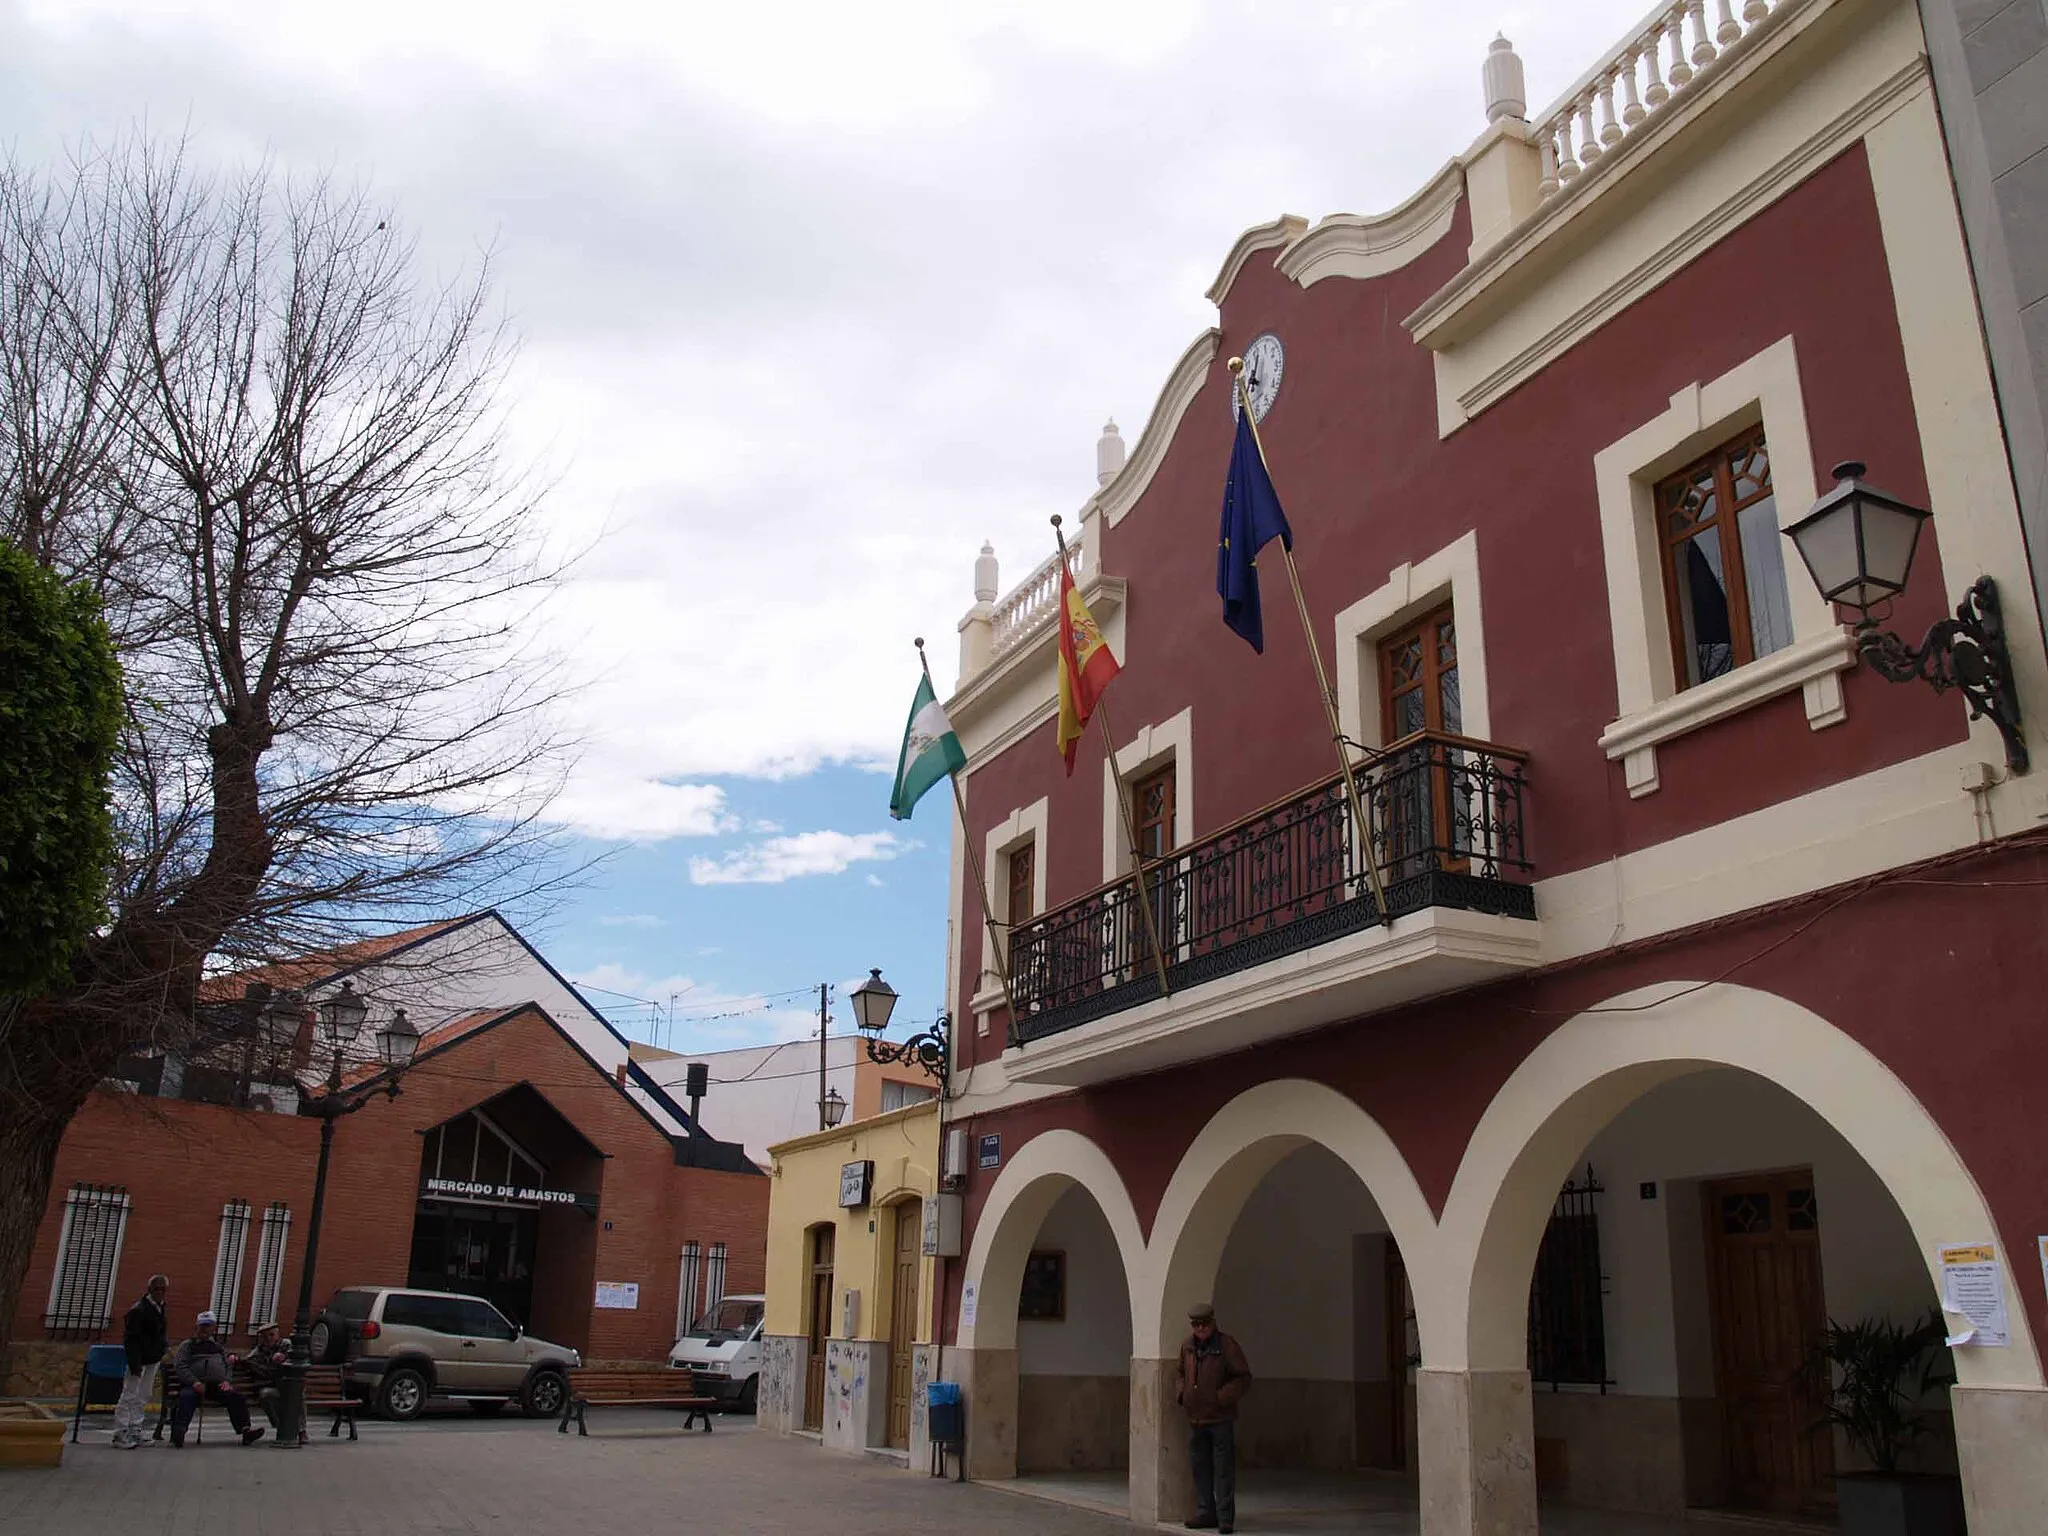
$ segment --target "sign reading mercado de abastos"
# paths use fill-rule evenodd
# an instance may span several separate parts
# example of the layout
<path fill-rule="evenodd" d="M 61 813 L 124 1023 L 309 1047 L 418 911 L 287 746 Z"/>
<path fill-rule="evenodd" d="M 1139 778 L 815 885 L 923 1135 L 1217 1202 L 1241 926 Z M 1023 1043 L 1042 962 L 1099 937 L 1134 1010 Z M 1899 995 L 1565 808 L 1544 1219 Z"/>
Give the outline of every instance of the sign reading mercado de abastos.
<path fill-rule="evenodd" d="M 596 1193 L 553 1189 L 542 1185 L 512 1184 L 430 1177 L 421 1180 L 420 1198 L 451 1200 L 497 1205 L 540 1208 L 572 1206 L 594 1216 L 599 1206 Z"/>

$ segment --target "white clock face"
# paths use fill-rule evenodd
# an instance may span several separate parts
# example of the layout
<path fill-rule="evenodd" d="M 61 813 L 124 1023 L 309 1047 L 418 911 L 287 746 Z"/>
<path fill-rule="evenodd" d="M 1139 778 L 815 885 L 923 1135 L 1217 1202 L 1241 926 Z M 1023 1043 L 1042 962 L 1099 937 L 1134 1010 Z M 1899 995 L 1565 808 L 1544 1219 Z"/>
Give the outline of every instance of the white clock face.
<path fill-rule="evenodd" d="M 1263 422 L 1275 400 L 1281 383 L 1284 365 L 1284 349 L 1278 336 L 1270 331 L 1255 337 L 1243 353 L 1245 391 L 1249 395 L 1255 421 Z M 1238 391 L 1232 390 L 1233 417 L 1239 409 Z"/>

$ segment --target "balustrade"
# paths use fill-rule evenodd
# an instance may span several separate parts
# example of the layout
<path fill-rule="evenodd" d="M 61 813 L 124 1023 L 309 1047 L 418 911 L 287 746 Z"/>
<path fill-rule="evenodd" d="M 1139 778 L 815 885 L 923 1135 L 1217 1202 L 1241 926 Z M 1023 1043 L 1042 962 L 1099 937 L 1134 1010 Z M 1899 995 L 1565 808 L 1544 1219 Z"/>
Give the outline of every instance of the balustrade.
<path fill-rule="evenodd" d="M 1032 636 L 1057 608 L 1059 597 L 1059 555 L 1056 551 L 996 604 L 993 623 L 992 659 L 1002 657 Z M 1085 544 L 1078 540 L 1068 546 L 1069 565 L 1077 584 L 1086 578 Z"/>

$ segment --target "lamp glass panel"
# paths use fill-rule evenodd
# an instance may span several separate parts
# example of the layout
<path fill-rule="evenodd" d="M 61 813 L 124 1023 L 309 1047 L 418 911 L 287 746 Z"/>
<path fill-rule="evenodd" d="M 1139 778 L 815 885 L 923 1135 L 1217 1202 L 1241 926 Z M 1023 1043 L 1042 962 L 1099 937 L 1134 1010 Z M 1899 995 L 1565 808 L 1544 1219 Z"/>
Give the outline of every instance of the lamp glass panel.
<path fill-rule="evenodd" d="M 1904 590 L 1924 515 L 1912 510 L 1899 508 L 1880 503 L 1866 503 L 1862 510 L 1866 588 L 1885 596 Z"/>
<path fill-rule="evenodd" d="M 1853 507 L 1843 502 L 1823 517 L 1802 523 L 1792 534 L 1801 556 L 1822 596 L 1830 602 L 1857 602 L 1861 579 L 1855 532 L 1856 519 Z"/>
<path fill-rule="evenodd" d="M 419 1038 L 417 1032 L 411 1028 L 388 1027 L 378 1034 L 377 1040 L 380 1056 L 386 1065 L 401 1068 L 409 1064 L 417 1049 Z"/>

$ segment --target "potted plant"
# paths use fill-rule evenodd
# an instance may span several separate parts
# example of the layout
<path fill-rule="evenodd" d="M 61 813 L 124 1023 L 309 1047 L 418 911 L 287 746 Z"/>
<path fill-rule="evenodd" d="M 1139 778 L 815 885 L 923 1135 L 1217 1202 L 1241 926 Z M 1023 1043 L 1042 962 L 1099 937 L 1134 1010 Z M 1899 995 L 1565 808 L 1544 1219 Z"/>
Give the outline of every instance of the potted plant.
<path fill-rule="evenodd" d="M 1829 1320 L 1817 1346 L 1815 1368 L 1821 1373 L 1826 1415 L 1815 1430 L 1838 1428 L 1871 1470 L 1836 1475 L 1839 1528 L 1849 1536 L 1964 1536 L 1966 1529 L 1959 1476 L 1901 1471 L 1900 1461 L 1909 1447 L 1932 1432 L 1926 1401 L 1928 1395 L 1953 1383 L 1941 1314 L 1934 1310 L 1911 1327 L 1871 1317 L 1845 1325 Z"/>

